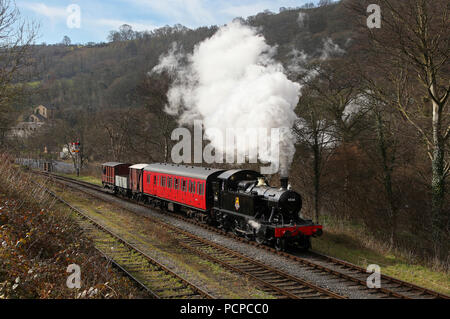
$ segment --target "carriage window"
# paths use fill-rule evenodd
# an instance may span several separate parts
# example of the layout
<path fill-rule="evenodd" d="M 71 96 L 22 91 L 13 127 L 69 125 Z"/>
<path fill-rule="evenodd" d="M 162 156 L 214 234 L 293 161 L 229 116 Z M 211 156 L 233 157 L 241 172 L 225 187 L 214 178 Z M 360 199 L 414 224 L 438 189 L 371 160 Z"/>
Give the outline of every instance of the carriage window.
<path fill-rule="evenodd" d="M 157 177 L 158 176 L 154 175 L 154 185 L 157 185 Z"/>
<path fill-rule="evenodd" d="M 169 176 L 167 186 L 168 188 L 172 188 L 172 178 L 170 177 Z"/>
<path fill-rule="evenodd" d="M 197 184 L 197 189 L 198 195 L 203 195 L 203 184 L 199 182 Z"/>
<path fill-rule="evenodd" d="M 150 184 L 151 176 L 149 175 L 151 174 L 147 175 L 147 183 Z"/>
<path fill-rule="evenodd" d="M 191 181 L 189 181 L 189 192 L 191 193 L 195 193 L 195 183 Z"/>
<path fill-rule="evenodd" d="M 182 191 L 184 191 L 185 192 L 187 188 L 187 184 L 186 180 L 183 180 L 182 183 Z"/>
<path fill-rule="evenodd" d="M 106 167 L 103 167 L 103 174 L 106 174 Z"/>
<path fill-rule="evenodd" d="M 174 189 L 178 190 L 179 180 L 178 178 L 175 178 L 174 183 Z"/>

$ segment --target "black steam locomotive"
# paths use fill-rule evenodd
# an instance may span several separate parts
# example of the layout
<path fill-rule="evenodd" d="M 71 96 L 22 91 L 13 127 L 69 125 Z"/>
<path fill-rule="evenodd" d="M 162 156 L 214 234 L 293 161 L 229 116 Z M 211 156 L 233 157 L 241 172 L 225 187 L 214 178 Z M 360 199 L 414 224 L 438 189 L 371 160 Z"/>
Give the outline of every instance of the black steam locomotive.
<path fill-rule="evenodd" d="M 212 215 L 219 227 L 232 231 L 237 235 L 241 235 L 250 239 L 254 239 L 259 243 L 272 242 L 278 250 L 284 250 L 287 244 L 295 244 L 306 250 L 311 246 L 310 240 L 311 236 L 320 236 L 322 232 L 322 226 L 316 225 L 310 220 L 304 220 L 299 216 L 302 206 L 302 199 L 298 193 L 288 189 L 288 178 L 281 178 L 281 188 L 270 187 L 265 177 L 255 171 L 243 170 L 230 170 L 219 175 L 217 180 L 212 183 L 214 198 L 214 203 Z"/>

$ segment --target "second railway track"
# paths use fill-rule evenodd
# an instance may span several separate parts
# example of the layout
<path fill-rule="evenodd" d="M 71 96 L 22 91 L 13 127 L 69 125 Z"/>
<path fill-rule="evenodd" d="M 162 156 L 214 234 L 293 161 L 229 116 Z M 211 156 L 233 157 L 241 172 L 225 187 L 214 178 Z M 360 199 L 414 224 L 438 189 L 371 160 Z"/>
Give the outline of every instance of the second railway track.
<path fill-rule="evenodd" d="M 150 297 L 158 299 L 162 298 L 167 299 L 181 298 L 192 299 L 214 299 L 209 293 L 183 278 L 154 259 L 139 249 L 129 241 L 114 233 L 90 217 L 86 213 L 70 204 L 46 187 L 38 184 L 38 187 L 42 187 L 52 196 L 58 201 L 65 205 L 75 214 L 77 221 L 86 234 L 94 243 L 97 249 L 103 256 L 109 260 L 148 293 Z"/>
<path fill-rule="evenodd" d="M 362 289 L 368 289 L 366 281 L 368 275 L 365 269 L 356 265 L 331 257 L 314 252 L 310 252 L 308 257 L 299 256 L 288 252 L 279 252 L 273 248 L 265 245 L 261 245 L 247 239 L 230 234 L 218 229 L 185 217 L 180 215 L 165 211 L 163 213 L 182 220 L 202 227 L 220 234 L 225 235 L 246 243 L 266 250 L 297 262 L 304 267 L 310 268 L 317 272 L 335 279 L 341 280 Z M 419 299 L 449 299 L 449 296 L 382 274 L 381 276 L 382 284 L 382 288 L 370 289 L 371 294 L 380 298 Z M 99 186 L 85 182 L 78 181 L 57 175 L 52 174 L 52 176 L 59 180 L 93 190 L 112 194 Z M 146 205 L 132 201 L 133 203 L 147 207 Z M 215 258 L 211 254 L 210 259 Z M 285 286 L 289 286 L 288 280 Z M 130 200 L 119 197 L 122 199 L 128 201 Z M 239 272 L 238 268 L 233 270 Z M 282 279 L 281 283 L 286 283 Z M 190 244 L 186 242 L 185 246 Z M 278 281 L 279 277 L 274 280 Z M 158 221 L 159 222 L 165 224 L 164 222 Z"/>

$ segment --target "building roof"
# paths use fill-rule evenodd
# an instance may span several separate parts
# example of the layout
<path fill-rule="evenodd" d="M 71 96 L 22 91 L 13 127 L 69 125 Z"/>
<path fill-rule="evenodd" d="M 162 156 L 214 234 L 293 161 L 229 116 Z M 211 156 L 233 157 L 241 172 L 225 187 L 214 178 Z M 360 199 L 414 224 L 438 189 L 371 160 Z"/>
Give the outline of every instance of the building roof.
<path fill-rule="evenodd" d="M 128 168 L 134 169 L 139 169 L 137 170 L 142 169 L 143 169 L 150 164 L 136 164 L 131 166 Z"/>
<path fill-rule="evenodd" d="M 154 164 L 150 164 L 143 169 L 146 171 L 150 171 L 164 174 L 175 175 L 193 178 L 205 180 L 212 175 L 216 175 L 224 171 L 223 169 L 215 169 L 204 167 L 192 166 L 188 166 L 175 164 L 159 163 Z"/>
<path fill-rule="evenodd" d="M 47 105 L 49 106 L 41 104 L 36 107 L 37 108 L 41 106 L 45 107 L 45 108 L 50 110 L 54 110 L 57 108 L 51 105 Z"/>
<path fill-rule="evenodd" d="M 130 164 L 115 162 L 108 162 L 101 165 L 103 166 L 116 167 L 116 166 L 123 165 L 128 165 Z"/>

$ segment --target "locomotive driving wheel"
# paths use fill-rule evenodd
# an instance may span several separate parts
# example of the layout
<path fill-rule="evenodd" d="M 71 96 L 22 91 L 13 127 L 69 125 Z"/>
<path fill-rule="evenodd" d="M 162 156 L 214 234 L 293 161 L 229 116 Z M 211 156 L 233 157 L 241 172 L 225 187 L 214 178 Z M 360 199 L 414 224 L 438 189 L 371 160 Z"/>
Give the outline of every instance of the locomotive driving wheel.
<path fill-rule="evenodd" d="M 220 218 L 219 223 L 220 227 L 223 231 L 227 232 L 231 230 L 232 226 L 231 226 L 232 224 L 227 215 L 224 215 Z"/>
<path fill-rule="evenodd" d="M 260 231 L 255 234 L 255 241 L 259 244 L 264 244 L 265 240 L 265 236 L 264 232 Z"/>
<path fill-rule="evenodd" d="M 275 249 L 278 251 L 285 251 L 286 245 L 286 240 L 283 238 L 276 238 L 275 243 Z"/>
<path fill-rule="evenodd" d="M 238 220 L 234 220 L 232 231 L 234 235 L 240 237 L 242 236 L 241 232 L 238 231 L 240 230 L 238 230 L 240 226 Z"/>

